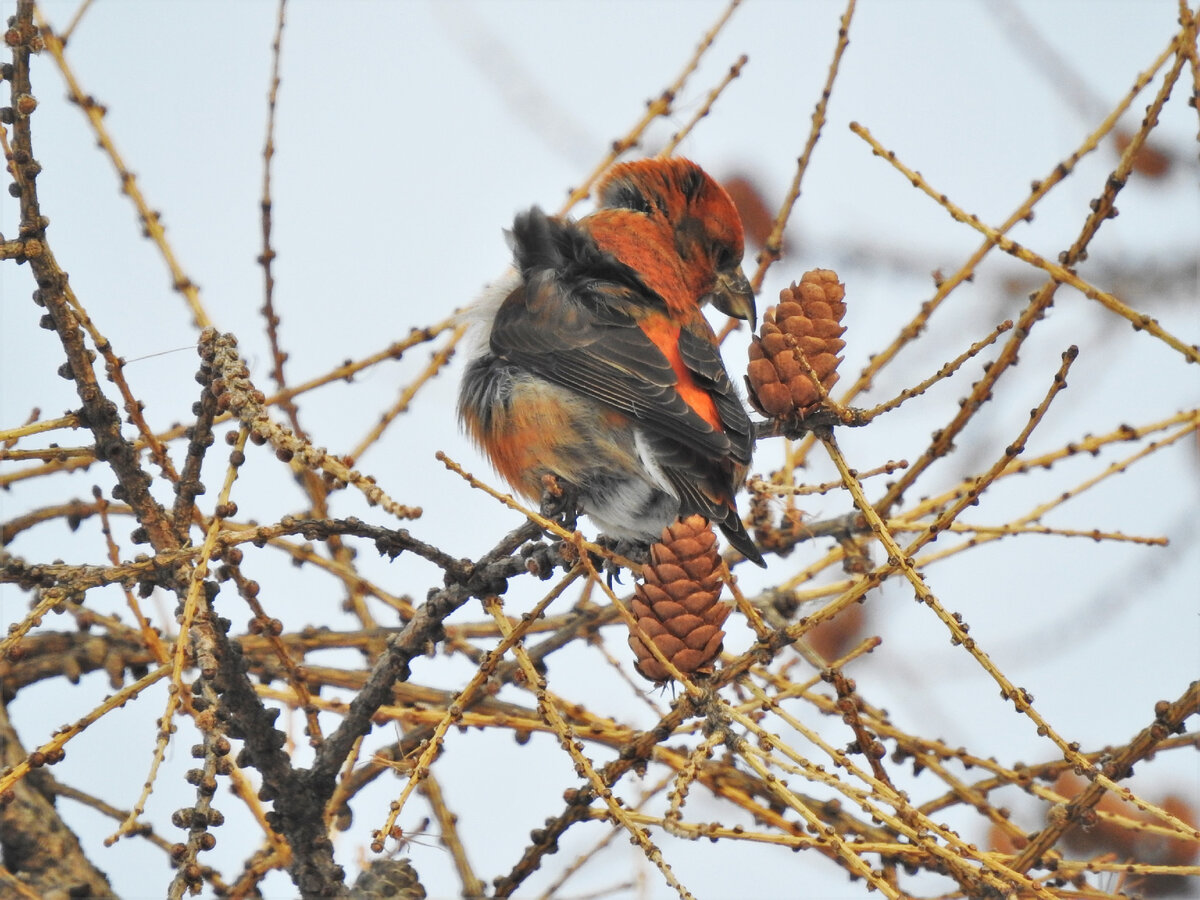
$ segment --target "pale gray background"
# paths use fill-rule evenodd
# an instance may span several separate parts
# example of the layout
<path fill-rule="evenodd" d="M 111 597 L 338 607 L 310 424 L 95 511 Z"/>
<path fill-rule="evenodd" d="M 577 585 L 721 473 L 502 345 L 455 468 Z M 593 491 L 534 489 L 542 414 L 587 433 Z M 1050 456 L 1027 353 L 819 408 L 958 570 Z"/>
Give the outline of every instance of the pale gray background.
<path fill-rule="evenodd" d="M 553 209 L 676 74 L 724 4 L 693 2 L 550 3 L 296 2 L 288 8 L 274 170 L 275 276 L 290 381 L 299 382 L 450 314 L 507 264 L 502 228 L 532 202 Z M 932 291 L 930 270 L 953 271 L 981 240 L 906 183 L 846 128 L 856 119 L 958 202 L 995 225 L 1093 128 L 1175 32 L 1176 3 L 1163 0 L 1018 4 L 1094 92 L 1100 107 L 1083 106 L 1006 33 L 991 3 L 861 2 L 825 128 L 788 233 L 795 252 L 772 270 L 760 305 L 812 266 L 837 268 L 849 290 L 845 383 Z M 1088 748 L 1123 742 L 1151 721 L 1154 700 L 1175 697 L 1200 668 L 1200 551 L 1196 544 L 1197 462 L 1193 439 L 1059 510 L 1047 524 L 1171 536 L 1170 550 L 1027 537 L 968 554 L 928 571 L 934 591 L 971 623 L 973 635 L 1061 732 Z M 107 123 L 220 329 L 236 331 L 260 387 L 270 387 L 261 316 L 259 200 L 274 3 L 162 3 L 102 0 L 89 11 L 67 50 L 85 89 L 110 107 Z M 119 353 L 130 359 L 193 346 L 197 334 L 78 109 L 68 105 L 52 60 L 35 61 L 35 139 L 50 240 L 75 289 Z M 718 176 L 750 172 L 774 205 L 790 181 L 832 53 L 840 2 L 749 2 L 739 10 L 646 148 L 651 152 L 683 123 L 742 51 L 751 63 L 681 150 Z M 927 489 L 987 466 L 1041 396 L 1067 343 L 1082 344 L 1072 384 L 1029 449 L 1041 453 L 1087 433 L 1151 421 L 1197 403 L 1197 369 L 1066 288 L 988 414 Z M 993 685 L 898 582 L 871 599 L 884 646 L 854 673 L 867 700 L 887 707 L 901 726 L 1013 762 L 1056 758 L 1054 747 L 1002 704 Z M 520 749 L 507 736 L 452 733 L 438 770 L 480 878 L 502 874 L 575 778 L 547 735 Z M 451 413 L 460 359 L 361 462 L 395 498 L 427 508 L 413 532 L 462 556 L 477 555 L 517 522 L 432 460 L 442 448 L 483 477 L 492 474 L 461 436 Z M 1185 106 L 1186 72 L 1156 137 L 1181 159 L 1165 183 L 1133 179 L 1092 248 L 1092 259 L 1168 268 L 1192 262 L 1200 242 L 1194 111 Z M 704 898 L 755 896 L 863 897 L 830 862 L 777 848 L 692 844 L 662 836 L 659 844 L 682 881 Z M 19 425 L 35 402 L 47 417 L 77 405 L 71 384 L 48 375 L 61 359 L 54 334 L 37 329 L 28 270 L 0 266 L 0 424 Z M 904 356 L 869 398 L 875 403 L 929 373 L 1024 303 L 1001 282 L 1032 272 L 996 254 L 939 317 L 928 343 Z M 161 690 L 91 728 L 55 774 L 130 806 L 145 778 Z M 334 385 L 302 400 L 303 421 L 319 442 L 345 452 L 429 357 L 423 347 L 399 363 L 373 368 L 352 393 Z M 918 452 L 978 374 L 978 365 L 876 426 L 841 437 L 852 464 L 862 469 Z M 1052 259 L 1073 240 L 1116 157 L 1108 146 L 1087 159 L 1013 236 Z M 160 897 L 170 876 L 162 856 L 132 839 L 99 851 L 113 824 L 61 800 L 123 897 Z M 133 362 L 126 372 L 157 427 L 189 415 L 196 358 L 192 349 Z M 287 567 L 252 574 L 272 586 L 262 599 L 281 619 L 349 626 L 324 575 Z M 997 524 L 1130 452 L 1125 446 L 1002 486 L 964 520 Z M 550 687 L 593 708 L 647 724 L 650 714 L 592 655 L 553 661 Z M 57 683 L 22 693 L 13 710 L 28 747 L 93 706 L 109 689 L 98 674 L 74 690 Z M 572 896 L 638 877 L 642 886 L 617 896 L 671 897 L 661 878 L 623 838 L 567 886 Z M 253 452 L 235 493 L 243 514 L 270 521 L 299 504 L 300 494 L 261 451 Z M 1120 293 L 1191 343 L 1200 339 L 1195 283 L 1165 293 L 1135 281 Z M 10 550 L 33 559 L 97 560 L 101 545 L 94 524 L 65 539 L 56 525 L 26 533 Z M 1134 786 L 1153 799 L 1171 790 L 1200 799 L 1196 757 L 1174 753 L 1141 768 Z M 109 484 L 99 468 L 50 490 L 24 483 L 0 497 L 3 516 Z M 420 597 L 441 579 L 431 567 L 404 558 L 389 567 L 364 551 L 363 567 L 388 588 Z M 149 809 L 158 823 L 191 799 L 176 776 L 191 764 L 182 734 Z M 222 790 L 217 803 L 230 816 L 211 858 L 225 870 L 258 840 Z M 390 780 L 338 844 L 348 865 L 401 785 Z M 455 894 L 449 854 L 416 846 L 411 852 L 432 897 Z M 604 833 L 596 824 L 574 830 L 523 897 Z M 414 680 L 453 688 L 466 679 L 463 668 L 440 659 L 417 663 Z M 686 815 L 702 821 L 735 818 L 696 789 Z M 0 625 L 21 619 L 28 597 L 0 586 Z M 815 517 L 847 511 L 844 495 L 802 502 Z M 518 584 L 508 596 L 510 612 L 527 608 L 539 586 Z M 1038 827 L 1033 803 L 1015 793 L 1009 799 L 1023 825 Z M 77 4 L 48 2 L 47 15 L 61 29 Z M 15 234 L 16 203 L 0 198 L 0 228 Z M 801 549 L 777 570 L 801 569 L 822 547 Z M 284 874 L 267 880 L 274 898 L 295 893 Z M 747 647 L 749 633 L 731 623 L 727 649 Z M 959 819 L 965 837 L 983 842 L 978 819 Z M 726 352 L 735 370 L 746 338 L 734 336 Z M 349 492 L 335 512 L 368 514 Z M 424 811 L 416 799 L 400 823 L 411 829 Z M 225 593 L 226 613 L 241 624 L 248 615 Z M 773 468 L 777 449 L 767 446 L 754 468 Z M 1158 82 L 1133 105 L 1133 127 Z M 748 591 L 763 581 L 753 570 L 741 575 Z M 481 617 L 473 603 L 455 621 Z M 206 475 L 214 495 L 221 468 Z"/>

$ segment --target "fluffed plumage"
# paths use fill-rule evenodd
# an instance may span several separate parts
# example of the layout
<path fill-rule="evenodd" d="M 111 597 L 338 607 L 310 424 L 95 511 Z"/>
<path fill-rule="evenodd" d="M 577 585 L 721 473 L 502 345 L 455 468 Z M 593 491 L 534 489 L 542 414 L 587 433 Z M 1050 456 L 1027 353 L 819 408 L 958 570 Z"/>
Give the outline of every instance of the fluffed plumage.
<path fill-rule="evenodd" d="M 740 552 L 762 566 L 762 557 L 743 527 L 733 499 L 751 459 L 753 438 L 750 420 L 721 360 L 715 335 L 700 310 L 706 300 L 727 314 L 754 321 L 754 297 L 742 271 L 743 239 L 739 216 L 725 191 L 693 162 L 649 159 L 615 166 L 598 188 L 599 209 L 577 222 L 550 217 L 536 207 L 516 216 L 511 234 L 515 271 L 481 300 L 474 312 L 481 329 L 479 345 L 461 384 L 458 413 L 467 430 L 517 491 L 533 501 L 541 498 L 544 475 L 554 475 L 606 535 L 650 542 L 676 517 L 698 513 L 715 522 Z"/>

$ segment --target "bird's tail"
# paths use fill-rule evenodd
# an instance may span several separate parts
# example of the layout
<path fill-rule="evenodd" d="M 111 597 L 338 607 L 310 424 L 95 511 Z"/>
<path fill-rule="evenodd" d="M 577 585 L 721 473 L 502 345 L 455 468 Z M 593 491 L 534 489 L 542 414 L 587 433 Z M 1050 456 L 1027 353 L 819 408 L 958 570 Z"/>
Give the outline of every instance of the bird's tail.
<path fill-rule="evenodd" d="M 731 545 L 750 561 L 761 567 L 766 568 L 766 563 L 761 553 L 746 530 L 735 508 L 726 508 L 724 518 L 717 517 L 716 522 Z"/>

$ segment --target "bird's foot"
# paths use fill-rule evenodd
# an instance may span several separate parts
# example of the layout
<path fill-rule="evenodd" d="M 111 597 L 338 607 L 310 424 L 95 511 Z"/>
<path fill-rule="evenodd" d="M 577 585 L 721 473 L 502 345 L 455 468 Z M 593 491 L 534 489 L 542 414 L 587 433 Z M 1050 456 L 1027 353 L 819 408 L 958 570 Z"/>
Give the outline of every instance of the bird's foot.
<path fill-rule="evenodd" d="M 632 562 L 643 565 L 649 562 L 650 541 L 625 538 L 616 538 L 602 534 L 594 542 L 616 555 L 624 557 Z M 600 562 L 600 566 L 606 575 L 610 589 L 615 584 L 621 584 L 620 573 L 623 568 L 606 555 Z"/>
<path fill-rule="evenodd" d="M 562 484 L 554 475 L 544 475 L 542 481 L 543 490 L 539 512 L 545 517 L 555 521 L 567 531 L 572 532 L 576 529 L 579 513 L 576 493 L 571 486 Z"/>

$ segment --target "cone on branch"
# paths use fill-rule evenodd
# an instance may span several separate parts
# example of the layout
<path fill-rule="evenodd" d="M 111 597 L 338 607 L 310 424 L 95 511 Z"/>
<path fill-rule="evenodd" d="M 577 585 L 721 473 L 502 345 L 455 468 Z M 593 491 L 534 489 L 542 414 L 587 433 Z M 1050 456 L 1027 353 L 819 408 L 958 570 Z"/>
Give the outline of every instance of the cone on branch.
<path fill-rule="evenodd" d="M 653 544 L 650 550 L 651 561 L 643 567 L 643 582 L 636 585 L 632 608 L 639 626 L 663 655 L 683 674 L 709 674 L 712 670 L 712 663 L 720 652 L 724 635 L 722 627 L 731 607 L 720 600 L 723 584 L 720 558 L 715 535 L 709 522 L 698 514 L 677 521 L 663 530 L 660 542 Z M 629 643 L 636 657 L 635 666 L 642 676 L 654 682 L 666 682 L 673 677 L 637 632 L 631 632 Z"/>
<path fill-rule="evenodd" d="M 352 889 L 352 896 L 361 900 L 424 900 L 427 895 L 416 871 L 407 859 L 378 859 L 360 873 Z"/>
<path fill-rule="evenodd" d="M 845 313 L 844 288 L 833 270 L 815 269 L 804 274 L 801 280 L 780 292 L 780 304 L 766 311 L 759 335 L 752 337 L 746 380 L 750 402 L 761 414 L 778 419 L 803 417 L 821 405 L 821 394 L 800 357 L 805 360 L 827 395 L 838 380 L 837 367 L 843 357 L 838 355 L 846 344 L 841 338 L 846 329 L 840 322 Z"/>

